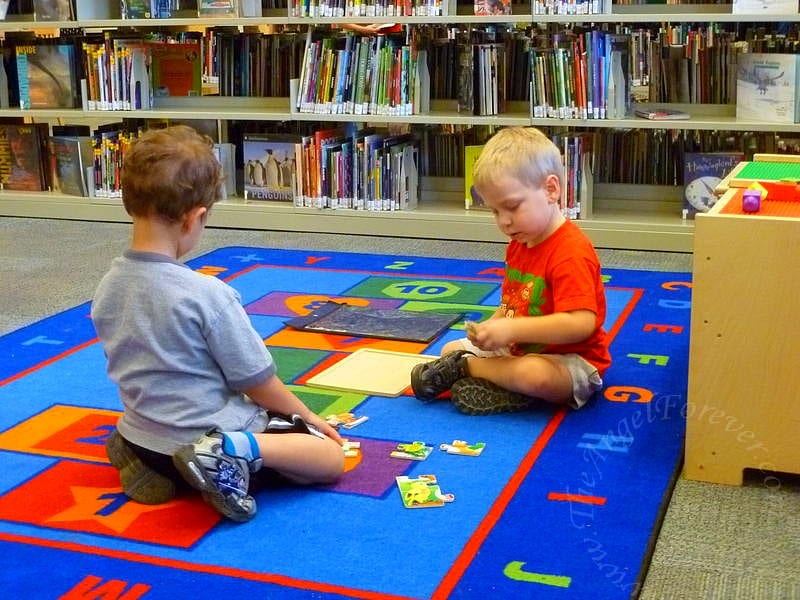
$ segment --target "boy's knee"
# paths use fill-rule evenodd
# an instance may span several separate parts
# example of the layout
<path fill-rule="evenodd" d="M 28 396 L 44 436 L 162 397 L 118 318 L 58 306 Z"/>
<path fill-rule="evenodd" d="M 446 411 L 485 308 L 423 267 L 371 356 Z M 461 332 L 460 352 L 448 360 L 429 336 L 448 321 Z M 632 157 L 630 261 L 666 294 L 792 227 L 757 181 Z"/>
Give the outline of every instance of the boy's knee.
<path fill-rule="evenodd" d="M 344 470 L 345 460 L 344 453 L 341 446 L 331 439 L 324 440 L 326 446 L 325 451 L 324 467 L 321 471 L 320 475 L 321 483 L 333 483 L 343 474 Z"/>

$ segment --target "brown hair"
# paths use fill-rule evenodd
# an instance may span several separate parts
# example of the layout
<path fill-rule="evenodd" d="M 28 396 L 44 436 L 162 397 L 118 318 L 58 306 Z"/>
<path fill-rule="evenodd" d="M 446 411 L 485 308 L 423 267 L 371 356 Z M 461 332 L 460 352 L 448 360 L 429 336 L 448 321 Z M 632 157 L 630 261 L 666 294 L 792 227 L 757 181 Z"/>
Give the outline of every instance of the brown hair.
<path fill-rule="evenodd" d="M 177 222 L 190 210 L 198 206 L 211 207 L 221 196 L 221 190 L 224 179 L 221 167 L 213 153 L 211 139 L 184 125 L 179 125 L 163 129 L 149 130 L 133 143 L 125 154 L 121 178 L 124 207 L 131 216 L 159 217 L 169 222 Z"/>
<path fill-rule="evenodd" d="M 473 177 L 474 185 L 479 188 L 486 183 L 495 182 L 502 177 L 513 177 L 523 183 L 539 188 L 550 174 L 556 175 L 563 188 L 564 182 L 563 164 L 559 150 L 551 140 L 538 129 L 531 127 L 508 127 L 499 131 L 487 142 L 473 168 Z"/>

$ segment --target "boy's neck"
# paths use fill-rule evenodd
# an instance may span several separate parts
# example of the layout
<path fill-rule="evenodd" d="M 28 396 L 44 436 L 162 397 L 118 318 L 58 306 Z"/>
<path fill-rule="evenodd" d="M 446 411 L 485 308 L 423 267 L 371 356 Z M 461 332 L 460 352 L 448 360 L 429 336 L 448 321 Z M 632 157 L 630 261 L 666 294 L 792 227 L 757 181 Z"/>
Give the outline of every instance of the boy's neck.
<path fill-rule="evenodd" d="M 155 253 L 165 255 L 176 260 L 180 258 L 179 254 L 180 224 L 169 224 L 159 220 L 146 218 L 133 217 L 133 228 L 130 249 L 135 251 Z"/>
<path fill-rule="evenodd" d="M 526 243 L 526 246 L 530 248 L 543 242 L 546 240 L 558 230 L 560 226 L 567 221 L 557 204 L 551 204 L 551 217 L 547 227 L 536 240 L 532 240 Z"/>

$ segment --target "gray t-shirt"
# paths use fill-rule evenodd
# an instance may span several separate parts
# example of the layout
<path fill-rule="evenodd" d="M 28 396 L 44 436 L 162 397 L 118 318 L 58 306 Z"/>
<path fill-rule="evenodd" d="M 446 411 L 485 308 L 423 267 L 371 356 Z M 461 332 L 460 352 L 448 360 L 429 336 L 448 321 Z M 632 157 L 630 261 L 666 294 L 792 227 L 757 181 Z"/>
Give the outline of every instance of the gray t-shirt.
<path fill-rule="evenodd" d="M 108 375 L 118 386 L 125 411 L 118 423 L 118 431 L 131 442 L 160 453 L 171 454 L 181 445 L 190 443 L 215 426 L 223 431 L 263 431 L 267 422 L 266 412 L 240 392 L 274 376 L 275 365 L 261 338 L 253 328 L 242 306 L 239 294 L 221 280 L 195 272 L 183 264 L 165 255 L 129 250 L 115 260 L 97 288 L 92 304 L 91 315 L 106 355 Z"/>

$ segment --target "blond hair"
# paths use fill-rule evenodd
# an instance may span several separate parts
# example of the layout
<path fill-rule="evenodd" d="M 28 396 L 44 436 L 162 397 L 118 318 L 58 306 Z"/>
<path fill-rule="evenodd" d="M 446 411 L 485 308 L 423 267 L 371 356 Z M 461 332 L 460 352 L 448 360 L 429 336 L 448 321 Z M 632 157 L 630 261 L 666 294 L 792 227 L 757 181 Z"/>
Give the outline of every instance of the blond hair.
<path fill-rule="evenodd" d="M 149 130 L 133 143 L 125 154 L 121 180 L 124 206 L 131 216 L 159 217 L 169 222 L 176 222 L 192 209 L 198 206 L 209 208 L 221 197 L 221 189 L 224 179 L 220 165 L 213 153 L 211 139 L 184 125 Z"/>
<path fill-rule="evenodd" d="M 524 184 L 540 187 L 549 175 L 556 175 L 562 188 L 564 184 L 563 164 L 559 150 L 551 140 L 538 129 L 531 127 L 508 127 L 500 130 L 487 142 L 474 166 L 473 175 L 474 185 L 479 188 L 486 184 L 491 184 L 503 177 L 513 177 Z"/>

